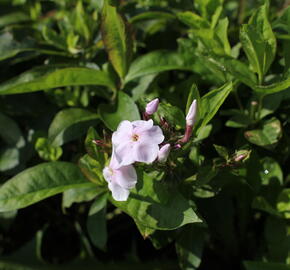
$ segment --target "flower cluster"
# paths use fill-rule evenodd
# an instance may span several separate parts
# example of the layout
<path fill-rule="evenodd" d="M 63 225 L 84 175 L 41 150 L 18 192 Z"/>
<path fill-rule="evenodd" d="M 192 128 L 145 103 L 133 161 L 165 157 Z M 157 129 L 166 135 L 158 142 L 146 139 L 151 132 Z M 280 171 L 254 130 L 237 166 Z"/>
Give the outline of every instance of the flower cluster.
<path fill-rule="evenodd" d="M 130 189 L 134 188 L 137 182 L 137 174 L 133 164 L 136 162 L 141 162 L 149 164 L 156 160 L 162 163 L 166 162 L 170 151 L 170 144 L 165 144 L 160 147 L 164 140 L 164 136 L 161 128 L 153 123 L 153 119 L 150 119 L 151 115 L 156 112 L 158 108 L 159 100 L 156 99 L 147 104 L 145 113 L 143 115 L 145 120 L 132 121 L 132 122 L 125 120 L 120 123 L 117 129 L 112 136 L 112 155 L 109 166 L 105 167 L 103 171 L 104 178 L 108 182 L 108 186 L 112 193 L 113 198 L 118 201 L 126 201 L 130 193 Z M 192 119 L 194 118 L 196 107 L 194 102 L 186 119 Z M 192 131 L 193 121 L 191 120 L 191 129 Z M 181 141 L 186 142 L 183 138 Z"/>

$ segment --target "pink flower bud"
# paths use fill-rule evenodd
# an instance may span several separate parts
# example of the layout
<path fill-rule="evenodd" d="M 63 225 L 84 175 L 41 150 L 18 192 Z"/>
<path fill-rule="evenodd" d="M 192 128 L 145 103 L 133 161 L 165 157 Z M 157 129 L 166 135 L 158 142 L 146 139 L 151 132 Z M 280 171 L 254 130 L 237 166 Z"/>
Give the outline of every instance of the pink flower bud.
<path fill-rule="evenodd" d="M 170 144 L 165 144 L 165 145 L 161 147 L 158 153 L 158 161 L 162 163 L 166 162 L 169 154 L 170 152 Z"/>
<path fill-rule="evenodd" d="M 196 110 L 197 112 L 196 100 L 193 100 L 193 101 L 190 107 L 186 117 L 186 125 L 188 126 L 192 126 L 190 127 L 194 126 L 194 124 L 196 120 Z"/>
<path fill-rule="evenodd" d="M 147 115 L 151 115 L 155 113 L 157 111 L 159 103 L 159 99 L 157 98 L 153 100 L 146 105 L 146 113 Z"/>

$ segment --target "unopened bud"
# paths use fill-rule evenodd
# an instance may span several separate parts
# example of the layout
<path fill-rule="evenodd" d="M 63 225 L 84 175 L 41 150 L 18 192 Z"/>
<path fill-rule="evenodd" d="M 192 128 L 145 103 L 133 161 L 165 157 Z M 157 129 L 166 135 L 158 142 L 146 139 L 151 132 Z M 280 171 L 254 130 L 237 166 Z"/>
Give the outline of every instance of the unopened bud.
<path fill-rule="evenodd" d="M 161 147 L 158 153 L 158 161 L 162 163 L 166 162 L 169 154 L 170 152 L 170 148 L 171 148 L 170 144 L 165 144 L 165 145 Z"/>
<path fill-rule="evenodd" d="M 186 125 L 188 126 L 192 126 L 190 127 L 194 126 L 194 124 L 196 120 L 197 105 L 196 98 L 192 103 L 187 114 L 186 119 Z"/>
<path fill-rule="evenodd" d="M 159 103 L 159 99 L 157 98 L 153 100 L 146 105 L 146 110 L 145 110 L 147 115 L 151 115 L 155 113 L 157 111 Z"/>

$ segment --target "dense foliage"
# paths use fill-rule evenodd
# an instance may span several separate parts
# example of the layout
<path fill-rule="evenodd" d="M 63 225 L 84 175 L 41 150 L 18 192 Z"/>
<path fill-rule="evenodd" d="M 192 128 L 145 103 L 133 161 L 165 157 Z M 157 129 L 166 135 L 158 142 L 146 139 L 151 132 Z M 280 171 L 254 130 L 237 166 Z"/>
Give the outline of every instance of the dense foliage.
<path fill-rule="evenodd" d="M 130 1 L 96 0 L 1 0 L 0 19 L 0 182 L 0 263 L 1 269 L 58 269 L 57 264 L 64 263 L 70 269 L 91 269 L 143 269 L 211 269 L 278 270 L 290 269 L 290 238 L 289 234 L 290 202 L 289 170 L 290 154 L 290 10 L 288 1 L 220 0 L 134 0 Z M 138 181 L 126 201 L 115 201 L 103 175 L 103 168 L 109 164 L 112 151 L 111 136 L 122 120 L 142 120 L 147 102 L 159 97 L 158 110 L 152 116 L 155 125 L 160 126 L 171 151 L 166 162 L 135 163 Z M 186 129 L 185 117 L 193 100 L 197 102 L 197 115 L 190 141 L 180 141 Z"/>

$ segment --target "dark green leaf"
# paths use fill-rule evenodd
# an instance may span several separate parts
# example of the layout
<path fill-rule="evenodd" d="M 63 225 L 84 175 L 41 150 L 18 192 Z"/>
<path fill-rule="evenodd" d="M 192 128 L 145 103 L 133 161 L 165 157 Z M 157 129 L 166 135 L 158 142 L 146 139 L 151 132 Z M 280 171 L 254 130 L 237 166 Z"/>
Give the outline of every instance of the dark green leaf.
<path fill-rule="evenodd" d="M 1 128 L 0 131 L 0 136 L 8 145 L 19 148 L 23 147 L 25 143 L 22 133 L 17 124 L 14 120 L 9 117 L 8 117 L 0 112 L 0 126 L 6 128 Z"/>
<path fill-rule="evenodd" d="M 104 179 L 102 174 L 103 166 L 99 161 L 92 158 L 87 154 L 86 153 L 79 161 L 79 166 L 81 170 L 86 177 L 88 179 L 92 182 L 98 185 L 98 189 L 102 191 L 106 190 L 106 186 L 107 184 Z"/>
<path fill-rule="evenodd" d="M 87 135 L 85 141 L 85 146 L 86 150 L 90 157 L 91 157 L 96 160 L 102 165 L 104 165 L 105 161 L 104 152 L 102 152 L 100 147 L 95 143 L 95 140 L 101 140 L 100 136 L 99 135 L 93 127 L 90 127 L 87 133 Z"/>
<path fill-rule="evenodd" d="M 272 31 L 271 26 L 269 22 L 267 17 L 268 11 L 268 4 L 266 3 L 258 9 L 252 16 L 248 24 L 247 25 L 243 25 L 240 33 L 240 37 L 243 48 L 253 69 L 258 75 L 260 84 L 263 82 L 264 76 L 267 72 L 275 57 L 276 49 L 276 40 L 275 36 Z"/>
<path fill-rule="evenodd" d="M 219 109 L 233 88 L 233 84 L 232 83 L 228 83 L 224 85 L 221 88 L 213 90 L 208 93 L 201 98 L 200 111 L 200 119 L 197 124 L 198 129 L 197 134 L 198 134 L 202 127 L 203 127 L 212 119 Z"/>
<path fill-rule="evenodd" d="M 144 173 L 142 179 L 140 179 L 141 175 L 137 176 L 139 177 L 136 190 L 132 191 L 129 198 L 126 202 L 121 202 L 111 199 L 112 203 L 128 214 L 139 223 L 148 228 L 162 230 L 172 230 L 189 223 L 202 222 L 195 213 L 190 203 L 179 193 L 177 189 L 169 189 L 165 182 L 160 182 L 160 174 L 152 173 L 151 175 Z"/>
<path fill-rule="evenodd" d="M 7 181 L 0 189 L 0 211 L 9 211 L 23 208 L 46 198 L 75 187 L 81 187 L 91 185 L 82 174 L 76 165 L 66 162 L 51 162 L 49 163 L 43 163 L 25 170 Z"/>
<path fill-rule="evenodd" d="M 0 148 L 0 172 L 3 171 L 9 170 L 15 168 L 20 162 L 20 156 L 19 149 L 15 148 L 8 148 L 4 147 L 6 148 Z"/>
<path fill-rule="evenodd" d="M 202 227 L 194 224 L 190 224 L 185 226 L 178 238 L 176 242 L 176 249 L 178 256 L 179 262 L 181 269 L 186 270 L 193 270 L 198 268 L 200 264 L 206 235 L 206 230 Z"/>
<path fill-rule="evenodd" d="M 277 202 L 277 208 L 279 212 L 283 215 L 284 215 L 285 218 L 289 219 L 290 217 L 290 188 L 286 188 L 280 193 Z"/>
<path fill-rule="evenodd" d="M 105 72 L 93 69 L 76 67 L 72 68 L 67 68 L 61 69 L 54 67 L 40 67 L 24 73 L 13 79 L 1 84 L 0 87 L 0 95 L 10 94 L 25 93 L 39 91 L 52 88 L 68 86 L 87 85 L 97 85 L 106 86 L 112 89 L 115 88 L 114 83 L 110 78 Z"/>
<path fill-rule="evenodd" d="M 65 208 L 69 208 L 73 203 L 77 203 L 90 201 L 96 197 L 100 192 L 95 184 L 91 183 L 90 184 L 86 185 L 88 186 L 71 189 L 69 189 L 63 192 L 62 207 Z"/>
<path fill-rule="evenodd" d="M 244 265 L 246 269 L 247 270 L 290 270 L 290 266 L 286 265 L 287 264 L 277 263 L 266 262 L 248 261 L 244 261 Z"/>
<path fill-rule="evenodd" d="M 118 74 L 122 79 L 126 76 L 130 63 L 132 52 L 133 46 L 132 35 L 129 26 L 123 17 L 118 13 L 117 8 L 109 4 L 107 0 L 105 1 L 102 13 L 102 22 L 101 26 L 102 32 L 102 37 L 111 62 L 113 66 Z"/>
<path fill-rule="evenodd" d="M 87 228 L 90 238 L 94 245 L 100 249 L 104 250 L 105 247 L 107 242 L 107 235 L 106 216 L 106 209 L 104 208 L 101 210 L 93 215 L 88 217 L 87 224 Z"/>
<path fill-rule="evenodd" d="M 274 148 L 276 143 L 278 142 L 282 135 L 282 131 L 281 124 L 279 120 L 275 118 L 271 118 L 263 123 L 263 125 L 261 129 L 251 130 L 245 132 L 244 134 L 246 139 L 250 142 L 259 146 L 260 146 L 264 147 L 268 149 L 272 149 Z"/>
<path fill-rule="evenodd" d="M 185 116 L 181 109 L 168 103 L 162 102 L 161 102 L 158 107 L 158 111 L 156 115 L 154 115 L 155 120 L 158 121 L 159 119 L 159 117 L 163 117 L 170 125 L 171 126 L 178 130 L 184 128 L 185 126 Z"/>
<path fill-rule="evenodd" d="M 191 70 L 191 66 L 185 65 L 185 60 L 183 56 L 178 53 L 170 51 L 163 50 L 161 51 L 154 51 L 139 57 L 131 65 L 129 71 L 126 77 L 126 83 L 136 78 L 147 75 L 160 72 L 172 70 Z"/>
<path fill-rule="evenodd" d="M 89 211 L 89 216 L 94 215 L 104 208 L 107 205 L 108 193 L 105 193 L 98 195 L 94 202 L 92 204 Z"/>
<path fill-rule="evenodd" d="M 226 160 L 228 160 L 229 156 L 229 152 L 228 151 L 225 147 L 217 145 L 213 144 L 215 145 L 213 145 L 215 149 L 219 155 L 221 157 L 225 159 Z"/>
<path fill-rule="evenodd" d="M 87 110 L 78 108 L 71 108 L 69 109 L 65 109 L 59 112 L 54 118 L 49 128 L 48 133 L 48 142 L 53 146 L 60 146 L 65 143 L 69 141 L 73 140 L 81 136 L 86 133 L 89 127 L 96 124 L 98 120 L 98 115 Z"/>
<path fill-rule="evenodd" d="M 99 110 L 98 110 L 101 118 L 107 127 L 112 130 L 116 130 L 118 126 L 121 121 L 126 120 L 132 121 L 140 119 L 140 115 L 137 107 L 133 100 L 128 95 L 124 93 L 119 91 L 117 96 L 116 103 L 113 105 L 102 104 L 99 106 Z"/>
<path fill-rule="evenodd" d="M 4 27 L 11 24 L 21 23 L 22 22 L 29 21 L 30 19 L 30 17 L 26 14 L 22 12 L 14 12 L 0 17 L 0 27 Z"/>
<path fill-rule="evenodd" d="M 173 14 L 167 12 L 157 11 L 146 11 L 132 17 L 129 21 L 131 23 L 137 23 L 142 22 L 148 20 L 172 20 L 176 18 Z"/>

